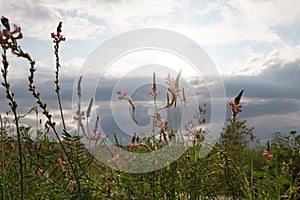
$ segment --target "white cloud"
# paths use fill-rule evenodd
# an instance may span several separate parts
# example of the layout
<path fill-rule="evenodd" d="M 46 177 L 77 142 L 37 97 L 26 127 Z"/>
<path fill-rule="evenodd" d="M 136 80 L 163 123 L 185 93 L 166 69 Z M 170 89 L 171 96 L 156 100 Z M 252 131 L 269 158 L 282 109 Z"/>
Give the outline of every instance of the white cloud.
<path fill-rule="evenodd" d="M 159 27 L 171 29 L 188 35 L 202 44 L 212 45 L 216 45 L 248 40 L 272 43 L 278 43 L 283 40 L 274 29 L 277 26 L 286 26 L 293 25 L 299 22 L 300 16 L 300 6 L 292 1 L 285 1 L 281 0 L 273 1 L 255 1 L 251 0 L 239 1 L 235 0 L 222 2 L 210 2 L 203 6 L 203 2 L 196 2 L 172 0 L 151 0 L 135 1 L 131 0 L 125 1 L 108 1 L 104 0 L 100 1 L 92 0 L 84 3 L 78 0 L 68 1 L 27 1 L 17 1 L 4 4 L 0 9 L 2 13 L 23 26 L 29 36 L 44 39 L 49 37 L 49 33 L 55 30 L 58 21 L 62 20 L 65 24 L 64 29 L 68 39 L 90 39 L 100 35 L 107 29 L 111 29 L 114 32 L 121 32 L 135 28 L 148 27 Z M 213 14 L 218 16 L 217 21 L 210 22 L 203 24 L 198 22 L 208 15 L 212 12 L 217 12 Z"/>
<path fill-rule="evenodd" d="M 49 40 L 50 36 L 50 33 L 55 31 L 59 21 L 63 21 L 66 25 L 63 25 L 63 34 L 67 35 L 67 39 L 71 40 L 86 39 L 92 39 L 102 34 L 104 30 L 104 26 L 96 24 L 83 17 L 74 16 L 67 14 L 61 13 L 63 7 L 55 9 L 50 7 L 45 3 L 41 1 L 11 1 L 8 3 L 6 3 L 1 6 L 0 11 L 2 15 L 8 17 L 11 23 L 15 23 L 21 26 L 24 35 L 41 40 Z"/>

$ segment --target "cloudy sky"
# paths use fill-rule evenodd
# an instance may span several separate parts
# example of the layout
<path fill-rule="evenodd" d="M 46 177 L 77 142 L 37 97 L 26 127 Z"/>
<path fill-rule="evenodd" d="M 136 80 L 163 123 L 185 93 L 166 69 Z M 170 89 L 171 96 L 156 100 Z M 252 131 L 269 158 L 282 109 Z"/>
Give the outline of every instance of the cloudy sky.
<path fill-rule="evenodd" d="M 61 61 L 61 74 L 62 96 L 67 115 L 71 116 L 73 86 L 85 62 L 91 53 L 104 42 L 113 37 L 125 32 L 143 28 L 159 28 L 173 31 L 183 35 L 200 45 L 210 58 L 220 74 L 226 89 L 226 101 L 230 100 L 243 88 L 245 92 L 242 100 L 243 110 L 239 117 L 248 120 L 248 125 L 255 127 L 255 135 L 263 139 L 269 138 L 273 132 L 278 131 L 285 133 L 295 130 L 300 133 L 300 25 L 300 4 L 295 0 L 242 0 L 223 1 L 203 0 L 142 0 L 138 1 L 128 0 L 92 0 L 83 2 L 78 0 L 66 1 L 51 0 L 53 1 L 11 0 L 1 5 L 0 14 L 10 19 L 10 23 L 15 23 L 21 26 L 24 38 L 19 42 L 25 51 L 30 52 L 37 63 L 36 81 L 43 98 L 47 101 L 54 114 L 58 114 L 53 89 L 54 66 L 53 45 L 49 34 L 55 30 L 59 21 L 63 21 L 63 33 L 66 38 L 60 49 Z M 177 62 L 182 67 L 186 64 L 178 59 L 160 52 L 156 55 L 146 52 L 138 54 L 133 57 L 121 60 L 113 66 L 110 75 L 112 83 L 116 84 L 118 77 L 125 77 L 122 70 L 134 62 L 140 65 L 153 67 L 157 64 L 170 67 L 169 72 L 178 72 Z M 11 70 L 9 76 L 16 94 L 16 98 L 21 106 L 19 111 L 24 112 L 34 105 L 32 99 L 24 87 L 26 83 L 28 74 L 28 67 L 25 62 L 10 57 Z M 102 86 L 97 86 L 104 88 L 96 106 L 100 107 L 106 104 L 112 97 L 109 89 L 104 90 L 109 83 L 105 78 Z M 4 91 L 1 87 L 1 112 L 7 109 Z M 131 77 L 128 72 L 125 79 L 128 85 L 136 83 L 137 78 Z M 208 90 L 203 87 L 203 103 L 209 103 L 206 94 Z M 202 80 L 192 80 L 190 84 L 194 83 L 199 86 Z M 145 79 L 147 84 L 151 88 L 151 79 Z M 184 71 L 182 79 L 189 74 Z M 72 118 L 68 117 L 68 122 L 72 123 Z M 165 74 L 160 74 L 163 81 Z"/>

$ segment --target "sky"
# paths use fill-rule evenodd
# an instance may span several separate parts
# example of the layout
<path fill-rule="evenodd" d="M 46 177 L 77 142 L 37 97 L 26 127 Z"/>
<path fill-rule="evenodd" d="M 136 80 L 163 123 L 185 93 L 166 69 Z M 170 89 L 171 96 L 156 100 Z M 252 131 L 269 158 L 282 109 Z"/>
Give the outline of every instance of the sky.
<path fill-rule="evenodd" d="M 285 134 L 293 130 L 300 132 L 300 25 L 300 4 L 295 0 L 244 0 L 218 1 L 208 0 L 142 0 L 138 1 L 126 0 L 57 1 L 12 0 L 1 4 L 0 11 L 1 15 L 10 19 L 10 23 L 15 23 L 21 26 L 24 37 L 19 43 L 25 51 L 30 52 L 37 64 L 36 81 L 37 87 L 48 104 L 54 116 L 58 118 L 57 104 L 53 82 L 54 78 L 55 58 L 53 54 L 53 44 L 49 34 L 56 30 L 58 22 L 63 21 L 63 34 L 67 40 L 60 45 L 62 98 L 67 122 L 75 124 L 71 114 L 75 111 L 71 101 L 74 96 L 74 87 L 80 73 L 85 72 L 88 78 L 84 79 L 84 88 L 92 90 L 93 86 L 97 86 L 99 96 L 96 102 L 95 106 L 100 109 L 103 131 L 113 131 L 110 124 L 116 119 L 105 118 L 108 107 L 114 107 L 117 116 L 124 107 L 113 106 L 111 99 L 117 97 L 111 93 L 125 85 L 130 86 L 145 81 L 145 87 L 136 88 L 135 93 L 144 92 L 151 87 L 152 75 L 151 70 L 161 72 L 156 75 L 161 79 L 161 90 L 165 89 L 163 85 L 163 81 L 168 72 L 175 77 L 180 67 L 184 68 L 181 80 L 186 81 L 190 98 L 190 104 L 203 103 L 210 105 L 209 90 L 207 80 L 190 76 L 193 72 L 191 65 L 176 55 L 159 50 L 134 52 L 115 61 L 102 79 L 98 77 L 91 78 L 94 74 L 92 68 L 86 67 L 85 63 L 100 45 L 108 40 L 126 32 L 144 28 L 152 28 L 168 30 L 186 37 L 200 46 L 211 60 L 220 75 L 226 91 L 226 101 L 231 101 L 240 90 L 244 88 L 244 94 L 241 102 L 243 106 L 243 112 L 239 114 L 239 119 L 246 119 L 249 127 L 254 127 L 254 133 L 258 138 L 265 139 L 270 138 L 273 132 L 279 131 Z M 24 113 L 34 105 L 33 99 L 23 86 L 27 84 L 28 66 L 24 61 L 9 56 L 11 66 L 9 77 L 19 105 L 19 111 Z M 1 113 L 7 110 L 4 91 L 1 87 L 0 92 Z M 141 109 L 147 112 L 153 108 L 146 103 L 152 100 L 135 98 L 145 104 Z M 149 70 L 147 78 L 138 75 L 145 73 L 139 67 L 129 68 L 134 65 Z M 199 100 L 193 102 L 195 94 Z M 231 116 L 228 109 L 225 116 Z M 124 118 L 130 114 L 126 110 Z M 150 119 L 144 116 L 145 123 Z M 97 73 L 102 72 L 99 66 Z M 29 116 L 33 121 L 35 116 Z M 144 118 L 140 112 L 139 117 Z M 86 99 L 85 106 L 89 103 Z"/>

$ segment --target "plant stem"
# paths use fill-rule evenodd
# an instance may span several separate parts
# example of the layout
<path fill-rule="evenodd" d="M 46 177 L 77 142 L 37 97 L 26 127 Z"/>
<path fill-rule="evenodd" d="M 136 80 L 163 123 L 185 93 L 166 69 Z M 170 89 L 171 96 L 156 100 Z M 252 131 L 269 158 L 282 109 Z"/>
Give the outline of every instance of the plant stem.
<path fill-rule="evenodd" d="M 54 52 L 56 59 L 56 64 L 55 79 L 55 83 L 56 87 L 55 91 L 57 95 L 59 105 L 60 113 L 63 125 L 63 128 L 66 132 L 66 127 L 64 118 L 62 106 L 61 102 L 60 93 L 59 76 L 59 70 L 60 66 L 58 50 L 59 50 L 59 42 L 55 42 L 54 50 L 55 48 Z"/>
<path fill-rule="evenodd" d="M 17 134 L 18 146 L 19 162 L 20 170 L 19 168 L 20 176 L 20 182 L 21 196 L 21 200 L 25 199 L 24 198 L 24 194 L 23 167 L 23 162 L 21 144 L 21 135 L 19 127 L 19 119 L 17 113 L 17 104 L 15 100 L 14 99 L 14 92 L 13 94 L 10 90 L 10 85 L 7 78 L 8 72 L 8 68 L 9 64 L 7 60 L 6 53 L 6 49 L 4 45 L 2 45 L 3 50 L 2 61 L 3 65 L 2 74 L 4 81 L 2 84 L 6 91 L 7 98 L 10 102 L 9 101 L 9 106 L 10 106 L 14 116 Z"/>

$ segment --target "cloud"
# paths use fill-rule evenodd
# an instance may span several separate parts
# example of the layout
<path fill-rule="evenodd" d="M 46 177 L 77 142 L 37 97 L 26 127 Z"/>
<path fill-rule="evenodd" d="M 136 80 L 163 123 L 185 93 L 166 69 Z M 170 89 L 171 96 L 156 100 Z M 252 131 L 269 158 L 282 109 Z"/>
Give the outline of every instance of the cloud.
<path fill-rule="evenodd" d="M 279 49 L 274 50 L 264 56 L 260 55 L 252 58 L 252 61 L 245 64 L 244 69 L 245 69 L 244 73 L 238 73 L 232 76 L 225 76 L 224 80 L 227 87 L 232 91 L 239 90 L 242 86 L 250 97 L 254 98 L 258 97 L 263 98 L 300 98 L 300 93 L 296 91 L 299 84 L 300 86 L 300 57 L 298 53 L 300 50 L 300 46 L 293 47 L 286 47 Z M 230 96 L 233 92 L 228 91 Z"/>
<path fill-rule="evenodd" d="M 246 63 L 245 73 L 237 73 L 234 75 L 224 77 L 224 83 L 226 87 L 226 94 L 232 99 L 242 87 L 245 91 L 242 99 L 243 111 L 240 115 L 241 118 L 248 120 L 250 125 L 255 127 L 255 133 L 264 138 L 270 137 L 273 132 L 278 131 L 286 132 L 292 130 L 300 130 L 300 125 L 295 122 L 300 120 L 300 100 L 300 95 L 298 86 L 300 85 L 300 65 L 299 46 L 294 47 L 286 46 L 280 49 L 276 49 L 264 55 L 253 55 L 251 62 Z M 249 71 L 256 72 L 254 73 L 249 73 Z M 255 70 L 251 69 L 253 66 Z"/>
<path fill-rule="evenodd" d="M 8 17 L 11 23 L 15 23 L 21 26 L 22 29 L 25 36 L 42 40 L 49 40 L 50 33 L 55 31 L 59 21 L 63 21 L 65 25 L 63 25 L 63 34 L 66 34 L 67 39 L 69 40 L 92 39 L 98 36 L 103 34 L 105 27 L 101 25 L 94 23 L 83 16 L 79 17 L 63 12 L 64 8 L 62 7 L 54 9 L 46 3 L 48 2 L 40 1 L 36 2 L 31 0 L 27 1 L 28 0 L 14 1 L 16 0 L 5 3 L 1 6 L 0 11 L 2 15 Z"/>
<path fill-rule="evenodd" d="M 78 0 L 72 1 L 60 1 L 56 0 L 50 1 L 14 1 L 3 4 L 0 9 L 1 13 L 22 26 L 27 36 L 44 40 L 48 39 L 49 33 L 55 30 L 58 21 L 63 21 L 64 25 L 63 29 L 67 39 L 74 40 L 94 39 L 99 36 L 110 30 L 114 33 L 122 32 L 136 28 L 155 27 L 167 28 L 187 35 L 194 39 L 202 44 L 211 45 L 218 45 L 232 43 L 246 40 L 271 43 L 282 43 L 282 38 L 275 29 L 279 27 L 288 27 L 299 23 L 300 15 L 298 11 L 300 7 L 291 1 L 276 0 L 278 1 L 254 1 L 250 0 L 240 1 L 235 0 L 223 2 L 214 1 L 209 3 L 205 2 L 180 1 L 176 0 L 155 1 L 151 0 L 135 1 L 131 0 L 127 1 L 109 1 L 105 0 L 99 1 L 93 0 L 84 3 Z"/>

